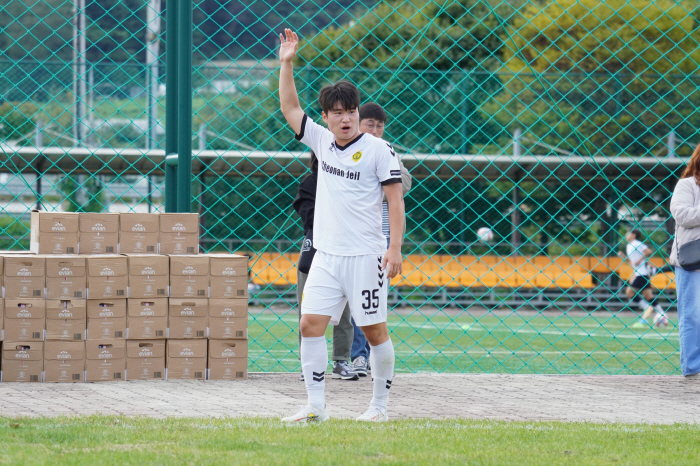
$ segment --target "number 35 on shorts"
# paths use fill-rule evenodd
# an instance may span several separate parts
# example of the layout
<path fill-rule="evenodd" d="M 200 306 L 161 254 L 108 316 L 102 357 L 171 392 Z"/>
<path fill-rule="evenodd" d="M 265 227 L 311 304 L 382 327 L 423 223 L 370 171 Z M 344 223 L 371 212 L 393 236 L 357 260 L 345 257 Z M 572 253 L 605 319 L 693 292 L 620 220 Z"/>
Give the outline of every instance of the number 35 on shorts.
<path fill-rule="evenodd" d="M 362 308 L 365 312 L 365 315 L 376 314 L 379 307 L 380 302 L 379 293 L 380 289 L 374 289 L 372 290 L 362 290 L 362 296 L 364 300 L 362 303 Z"/>

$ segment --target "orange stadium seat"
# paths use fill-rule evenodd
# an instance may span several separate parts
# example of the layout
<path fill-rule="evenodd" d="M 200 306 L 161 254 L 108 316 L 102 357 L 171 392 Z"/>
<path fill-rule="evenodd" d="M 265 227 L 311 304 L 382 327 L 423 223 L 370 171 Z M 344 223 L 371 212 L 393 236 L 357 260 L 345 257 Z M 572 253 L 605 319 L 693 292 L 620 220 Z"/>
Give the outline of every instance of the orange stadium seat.
<path fill-rule="evenodd" d="M 405 287 L 465 287 L 490 288 L 499 287 L 516 288 L 521 287 L 545 289 L 593 288 L 592 272 L 601 273 L 617 273 L 622 280 L 628 280 L 632 274 L 632 268 L 619 257 L 609 257 L 603 258 L 591 256 L 560 257 L 534 256 L 503 257 L 490 255 L 480 256 L 466 255 L 458 256 L 413 254 L 405 257 L 403 264 L 403 274 L 391 281 L 394 286 Z M 292 286 L 296 284 L 296 266 L 299 254 L 295 253 L 280 254 L 276 253 L 263 253 L 260 257 L 254 256 L 250 259 L 253 282 L 262 285 Z M 658 289 L 675 289 L 674 274 L 659 274 L 652 278 L 652 285 Z M 662 258 L 652 258 L 651 262 L 659 268 L 666 264 Z"/>

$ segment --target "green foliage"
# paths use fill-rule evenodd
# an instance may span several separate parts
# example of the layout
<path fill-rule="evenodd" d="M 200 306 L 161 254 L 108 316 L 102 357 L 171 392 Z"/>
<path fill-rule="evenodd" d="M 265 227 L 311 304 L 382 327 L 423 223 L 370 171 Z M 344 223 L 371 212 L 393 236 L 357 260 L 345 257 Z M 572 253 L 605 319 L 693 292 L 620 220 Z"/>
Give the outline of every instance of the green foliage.
<path fill-rule="evenodd" d="M 29 250 L 29 244 L 30 224 L 28 221 L 24 221 L 20 218 L 16 218 L 11 215 L 0 215 L 0 249 L 7 250 Z"/>
<path fill-rule="evenodd" d="M 146 8 L 148 8 L 148 2 L 143 0 L 102 0 L 86 2 L 86 15 L 89 21 L 86 34 L 88 43 L 87 52 L 87 58 L 91 61 L 97 61 L 108 60 L 114 62 L 125 62 L 133 60 L 143 61 L 144 45 L 146 38 Z"/>
<path fill-rule="evenodd" d="M 330 26 L 301 45 L 297 63 L 306 68 L 298 75 L 304 82 L 300 91 L 301 97 L 315 96 L 322 85 L 346 78 L 357 84 L 363 95 L 363 101 L 374 101 L 384 106 L 392 123 L 387 129 L 386 139 L 419 152 L 468 153 L 475 143 L 483 143 L 489 140 L 490 125 L 477 110 L 481 103 L 500 88 L 500 80 L 492 72 L 498 65 L 498 55 L 503 43 L 495 30 L 499 22 L 490 8 L 481 1 L 467 0 L 445 0 L 440 2 L 426 1 L 381 3 L 346 28 Z"/>
<path fill-rule="evenodd" d="M 347 27 L 330 26 L 301 46 L 298 63 L 321 67 L 333 66 L 348 69 L 356 68 L 375 69 L 379 68 L 400 69 L 406 67 L 414 70 L 433 69 L 440 70 L 489 68 L 487 61 L 496 62 L 494 54 L 503 44 L 494 30 L 498 23 L 490 8 L 479 0 L 449 0 L 431 1 L 415 0 L 410 2 L 398 1 L 381 3 Z"/>
<path fill-rule="evenodd" d="M 0 58 L 15 60 L 28 59 L 41 61 L 50 60 L 70 60 L 72 55 L 71 40 L 74 29 L 71 23 L 73 3 L 65 0 L 4 0 L 0 5 Z"/>
<path fill-rule="evenodd" d="M 31 116 L 36 110 L 35 106 L 31 104 L 24 104 L 5 102 L 0 107 L 0 140 L 15 140 L 27 135 L 37 127 Z M 27 141 L 21 140 L 18 142 L 22 145 Z"/>
<path fill-rule="evenodd" d="M 673 130 L 684 140 L 696 138 L 700 115 L 697 109 L 700 102 L 698 67 L 700 62 L 700 38 L 696 20 L 687 8 L 668 0 L 558 0 L 545 5 L 530 3 L 524 7 L 504 36 L 504 66 L 501 72 L 507 75 L 505 90 L 484 108 L 486 115 L 496 119 L 507 131 L 501 138 L 506 138 L 518 127 L 533 135 L 535 139 L 585 155 L 639 155 L 662 154 L 666 136 Z M 691 147 L 681 147 L 680 152 L 687 155 Z"/>
<path fill-rule="evenodd" d="M 278 34 L 286 27 L 291 27 L 303 34 L 312 35 L 330 25 L 339 25 L 344 24 L 363 14 L 366 9 L 376 4 L 378 0 L 292 0 L 270 4 L 260 0 L 235 0 L 224 2 L 217 0 L 202 0 L 195 3 L 193 22 L 195 27 L 193 42 L 196 51 L 204 60 L 214 58 L 227 61 L 233 59 L 247 59 L 256 61 L 265 58 L 274 58 L 279 39 Z"/>
<path fill-rule="evenodd" d="M 85 177 L 84 175 L 68 175 L 61 180 L 58 186 L 60 191 L 65 195 L 66 201 L 64 207 L 67 212 L 101 212 L 105 211 L 105 201 L 104 188 L 100 180 L 94 176 Z"/>

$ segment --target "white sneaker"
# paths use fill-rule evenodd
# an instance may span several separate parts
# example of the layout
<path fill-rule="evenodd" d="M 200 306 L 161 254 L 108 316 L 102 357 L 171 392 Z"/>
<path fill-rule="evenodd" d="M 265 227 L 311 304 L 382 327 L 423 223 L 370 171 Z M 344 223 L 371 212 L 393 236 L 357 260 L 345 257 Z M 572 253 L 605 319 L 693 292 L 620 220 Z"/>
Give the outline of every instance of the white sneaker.
<path fill-rule="evenodd" d="M 657 314 L 657 315 L 654 320 L 655 325 L 658 327 L 665 327 L 667 326 L 669 322 L 667 318 L 663 315 Z"/>
<path fill-rule="evenodd" d="M 326 410 L 308 405 L 301 408 L 295 415 L 282 418 L 281 421 L 285 423 L 299 423 L 322 422 L 329 420 L 329 416 Z"/>
<path fill-rule="evenodd" d="M 370 406 L 368 410 L 363 414 L 356 419 L 357 421 L 370 422 L 385 422 L 389 420 L 388 416 L 385 410 L 374 406 Z"/>

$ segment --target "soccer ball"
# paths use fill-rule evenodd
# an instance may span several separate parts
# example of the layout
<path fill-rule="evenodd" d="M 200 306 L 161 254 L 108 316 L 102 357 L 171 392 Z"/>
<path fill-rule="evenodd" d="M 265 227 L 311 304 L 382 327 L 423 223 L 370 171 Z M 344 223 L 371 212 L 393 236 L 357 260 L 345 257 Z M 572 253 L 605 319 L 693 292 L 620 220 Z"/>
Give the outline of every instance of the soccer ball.
<path fill-rule="evenodd" d="M 477 235 L 479 239 L 480 240 L 486 243 L 492 241 L 494 236 L 493 232 L 490 228 L 486 227 L 482 227 L 477 230 Z"/>

